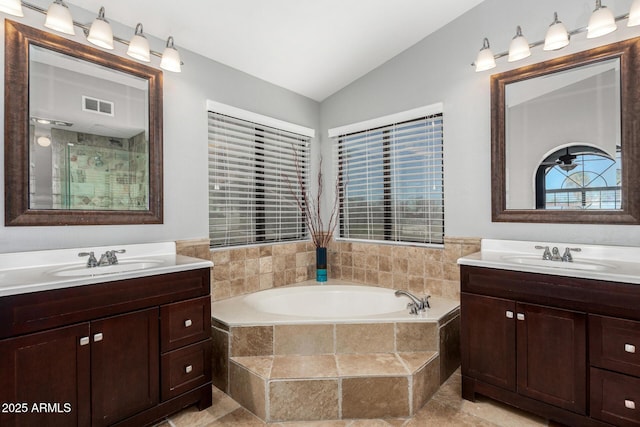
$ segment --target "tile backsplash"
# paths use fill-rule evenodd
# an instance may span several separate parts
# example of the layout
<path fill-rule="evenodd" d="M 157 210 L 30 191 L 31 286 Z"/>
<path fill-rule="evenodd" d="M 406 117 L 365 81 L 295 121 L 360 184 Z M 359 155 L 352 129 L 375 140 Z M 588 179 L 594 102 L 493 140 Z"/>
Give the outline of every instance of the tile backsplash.
<path fill-rule="evenodd" d="M 443 248 L 433 248 L 338 241 L 333 241 L 328 249 L 328 277 L 356 283 L 398 289 L 404 289 L 417 294 L 427 294 L 459 299 L 459 270 L 456 260 L 460 257 L 480 250 L 480 238 L 459 238 L 447 237 Z M 301 242 L 252 247 L 210 250 L 208 239 L 177 241 L 177 251 L 181 254 L 214 261 L 211 287 L 213 301 L 269 288 L 298 283 L 315 278 L 315 247 L 309 242 Z"/>

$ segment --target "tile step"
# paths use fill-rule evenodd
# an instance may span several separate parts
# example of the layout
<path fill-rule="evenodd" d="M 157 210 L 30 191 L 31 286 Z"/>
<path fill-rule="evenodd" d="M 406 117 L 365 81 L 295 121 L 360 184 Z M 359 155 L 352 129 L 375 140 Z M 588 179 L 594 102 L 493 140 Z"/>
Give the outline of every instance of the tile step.
<path fill-rule="evenodd" d="M 247 357 L 231 357 L 231 361 L 261 377 L 268 380 L 287 379 L 307 379 L 353 377 L 412 375 L 422 367 L 437 357 L 438 353 L 434 351 L 426 352 L 376 353 L 354 354 L 298 355 L 251 356 Z"/>
<path fill-rule="evenodd" d="M 305 355 L 285 355 L 238 357 L 230 357 L 231 369 L 236 371 L 238 380 L 230 384 L 230 395 L 247 409 L 267 422 L 282 421 L 303 421 L 336 419 L 407 418 L 420 409 L 439 387 L 440 381 L 439 354 L 434 351 L 421 352 Z"/>

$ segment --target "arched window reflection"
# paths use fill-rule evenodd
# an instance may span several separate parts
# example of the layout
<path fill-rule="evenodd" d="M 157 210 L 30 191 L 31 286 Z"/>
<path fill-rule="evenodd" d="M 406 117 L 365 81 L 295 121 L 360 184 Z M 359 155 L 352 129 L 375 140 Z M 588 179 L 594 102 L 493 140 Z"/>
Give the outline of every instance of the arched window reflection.
<path fill-rule="evenodd" d="M 617 147 L 615 159 L 599 148 L 582 145 L 573 145 L 558 150 L 545 158 L 538 168 L 536 175 L 536 209 L 591 209 L 598 210 L 621 209 L 621 167 L 620 148 Z"/>

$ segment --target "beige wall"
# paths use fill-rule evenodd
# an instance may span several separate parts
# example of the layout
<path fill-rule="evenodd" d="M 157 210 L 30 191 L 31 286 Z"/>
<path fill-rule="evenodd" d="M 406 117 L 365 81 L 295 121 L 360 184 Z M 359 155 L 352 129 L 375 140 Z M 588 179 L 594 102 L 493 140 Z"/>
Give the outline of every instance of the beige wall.
<path fill-rule="evenodd" d="M 455 261 L 460 257 L 478 251 L 480 247 L 480 238 L 445 238 L 444 249 L 369 243 L 333 242 L 328 249 L 329 266 L 329 278 L 340 279 L 351 282 L 397 289 L 404 289 L 417 294 L 427 294 L 459 299 L 459 269 Z M 311 243 L 302 242 L 222 250 L 210 250 L 208 238 L 176 242 L 178 253 L 214 261 L 211 287 L 212 299 L 217 300 L 270 288 L 298 283 L 315 278 L 315 249 Z"/>

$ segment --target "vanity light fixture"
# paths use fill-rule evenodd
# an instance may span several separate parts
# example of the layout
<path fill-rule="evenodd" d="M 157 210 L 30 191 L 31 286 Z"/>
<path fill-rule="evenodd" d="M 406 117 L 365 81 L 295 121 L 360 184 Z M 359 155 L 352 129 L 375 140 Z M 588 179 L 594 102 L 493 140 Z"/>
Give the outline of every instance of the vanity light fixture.
<path fill-rule="evenodd" d="M 559 19 L 557 13 L 554 11 L 554 19 L 547 30 L 544 40 L 528 43 L 522 35 L 521 26 L 517 27 L 516 35 L 511 41 L 508 52 L 501 52 L 495 55 L 491 52 L 487 38 L 484 39 L 483 46 L 476 59 L 471 65 L 475 67 L 476 72 L 492 69 L 496 66 L 495 60 L 507 56 L 510 63 L 530 56 L 530 49 L 540 46 L 546 51 L 558 50 L 568 45 L 572 36 L 586 32 L 588 39 L 599 37 L 611 33 L 617 29 L 617 22 L 626 19 L 628 27 L 640 26 L 640 0 L 633 0 L 629 13 L 615 17 L 611 11 L 603 5 L 601 0 L 596 0 L 595 9 L 590 17 L 588 25 L 569 31 Z"/>
<path fill-rule="evenodd" d="M 607 7 L 602 5 L 600 0 L 596 0 L 596 7 L 589 20 L 587 31 L 587 38 L 594 38 L 606 35 L 616 30 L 617 26 L 612 12 Z"/>
<path fill-rule="evenodd" d="M 495 58 L 490 48 L 489 41 L 487 38 L 484 38 L 482 47 L 478 54 L 475 64 L 476 68 L 476 72 L 479 72 L 494 68 L 496 65 Z"/>
<path fill-rule="evenodd" d="M 114 49 L 113 38 L 113 32 L 111 26 L 105 17 L 105 8 L 101 6 L 98 16 L 91 25 L 87 38 L 88 41 L 100 47 L 111 50 Z"/>
<path fill-rule="evenodd" d="M 172 36 L 169 36 L 166 43 L 166 46 L 162 55 L 160 66 L 163 69 L 170 71 L 177 72 L 181 72 L 181 59 L 178 51 L 174 46 L 174 40 Z"/>
<path fill-rule="evenodd" d="M 21 0 L 0 0 L 0 12 L 6 13 L 14 16 L 23 17 L 24 15 L 22 8 Z"/>
<path fill-rule="evenodd" d="M 74 25 L 70 10 L 63 0 L 55 0 L 49 7 L 46 13 L 46 17 L 44 25 L 46 27 L 56 31 L 71 35 L 75 35 Z"/>
<path fill-rule="evenodd" d="M 562 22 L 558 20 L 557 12 L 554 12 L 554 20 L 550 25 L 547 31 L 545 38 L 543 50 L 549 51 L 550 50 L 557 50 L 563 48 L 569 44 L 569 34 L 565 26 Z"/>
<path fill-rule="evenodd" d="M 127 53 L 130 56 L 141 61 L 150 62 L 150 50 L 148 41 L 145 36 L 143 32 L 143 27 L 141 23 L 138 23 L 136 26 L 134 35 L 130 41 Z"/>
<path fill-rule="evenodd" d="M 150 49 L 149 43 L 143 32 L 142 23 L 137 24 L 133 38 L 128 40 L 115 36 L 111 27 L 105 16 L 105 9 L 101 6 L 97 18 L 90 24 L 85 24 L 73 20 L 70 10 L 63 0 L 54 0 L 47 9 L 23 0 L 0 0 L 0 13 L 16 16 L 24 17 L 23 7 L 45 15 L 45 26 L 56 31 L 75 36 L 75 27 L 81 28 L 90 43 L 103 48 L 113 50 L 115 41 L 129 47 L 126 54 L 141 61 L 150 62 L 152 55 L 161 59 L 160 67 L 165 70 L 179 73 L 183 64 L 173 42 L 173 37 L 169 37 L 163 54 Z"/>
<path fill-rule="evenodd" d="M 510 44 L 508 58 L 508 62 L 516 61 L 527 57 L 531 55 L 529 44 L 525 37 L 523 36 L 522 31 L 520 26 L 517 26 L 516 34 L 513 38 Z"/>
<path fill-rule="evenodd" d="M 634 0 L 634 1 L 631 6 L 628 19 L 627 26 L 630 27 L 640 25 L 640 0 Z"/>
<path fill-rule="evenodd" d="M 36 140 L 37 144 L 42 147 L 47 147 L 51 145 L 51 139 L 47 136 L 39 136 Z"/>

